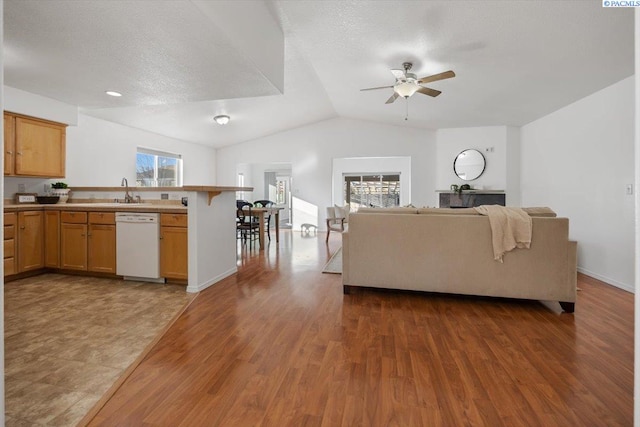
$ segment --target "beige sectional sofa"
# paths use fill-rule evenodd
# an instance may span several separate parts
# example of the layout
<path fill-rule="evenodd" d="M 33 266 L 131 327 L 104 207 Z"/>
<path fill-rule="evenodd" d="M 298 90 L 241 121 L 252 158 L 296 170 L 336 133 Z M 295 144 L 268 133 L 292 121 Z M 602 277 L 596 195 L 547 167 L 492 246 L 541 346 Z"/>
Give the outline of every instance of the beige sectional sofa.
<path fill-rule="evenodd" d="M 569 222 L 567 218 L 559 218 L 548 208 L 524 208 L 532 218 L 532 237 L 530 249 L 516 249 L 505 254 L 503 263 L 494 260 L 489 217 L 478 215 L 474 209 L 394 208 L 390 209 L 362 209 L 350 215 L 348 232 L 343 233 L 343 278 L 344 292 L 349 293 L 355 287 L 366 287 L 539 300 L 558 301 L 566 312 L 573 312 L 576 299 L 576 277 L 577 273 L 576 242 L 568 240 Z"/>

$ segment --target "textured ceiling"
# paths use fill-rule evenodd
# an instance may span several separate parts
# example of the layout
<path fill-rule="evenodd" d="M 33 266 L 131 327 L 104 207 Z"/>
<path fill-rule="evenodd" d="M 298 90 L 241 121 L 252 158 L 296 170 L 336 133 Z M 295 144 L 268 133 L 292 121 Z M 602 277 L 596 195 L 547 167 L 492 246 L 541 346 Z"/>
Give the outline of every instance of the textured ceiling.
<path fill-rule="evenodd" d="M 338 115 L 405 126 L 433 128 L 499 125 L 523 125 L 633 74 L 633 10 L 620 8 L 602 8 L 598 1 L 337 1 L 209 2 L 200 0 L 154 1 L 51 1 L 4 0 L 4 41 L 5 84 L 79 106 L 87 114 L 184 140 L 215 146 L 229 145 Z M 384 105 L 392 90 L 360 92 L 361 88 L 393 84 L 390 68 L 400 68 L 403 61 L 413 61 L 415 74 L 423 76 L 453 69 L 458 77 L 427 85 L 443 92 L 437 99 L 417 94 L 408 100 L 409 120 L 404 122 L 407 104 L 402 98 L 390 105 Z M 225 113 L 233 119 L 226 127 L 213 126 L 212 116 Z M 103 95 L 106 89 L 120 90 L 125 96 L 116 100 Z"/>

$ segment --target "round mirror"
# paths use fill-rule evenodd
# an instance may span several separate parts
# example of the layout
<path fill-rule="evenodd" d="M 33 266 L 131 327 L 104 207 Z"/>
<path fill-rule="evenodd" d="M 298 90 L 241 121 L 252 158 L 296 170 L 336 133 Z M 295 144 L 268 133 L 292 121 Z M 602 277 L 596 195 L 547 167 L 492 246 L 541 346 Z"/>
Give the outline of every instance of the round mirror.
<path fill-rule="evenodd" d="M 454 161 L 454 173 L 461 179 L 467 181 L 474 180 L 481 176 L 484 171 L 486 164 L 484 156 L 478 150 L 472 149 L 467 149 L 458 154 Z"/>

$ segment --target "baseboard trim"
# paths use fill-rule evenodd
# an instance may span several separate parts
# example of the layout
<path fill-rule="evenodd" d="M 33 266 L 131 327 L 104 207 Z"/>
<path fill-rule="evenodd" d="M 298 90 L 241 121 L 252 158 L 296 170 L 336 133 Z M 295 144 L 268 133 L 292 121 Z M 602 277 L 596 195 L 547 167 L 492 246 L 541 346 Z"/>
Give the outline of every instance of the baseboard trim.
<path fill-rule="evenodd" d="M 224 272 L 205 282 L 195 286 L 187 285 L 186 291 L 190 293 L 195 293 L 199 292 L 220 281 L 238 272 L 237 266 Z"/>
<path fill-rule="evenodd" d="M 610 285 L 621 289 L 631 293 L 635 293 L 635 287 L 627 284 L 622 283 L 610 278 L 596 273 L 581 267 L 577 267 L 577 271 L 586 275 L 594 278 L 606 283 Z"/>

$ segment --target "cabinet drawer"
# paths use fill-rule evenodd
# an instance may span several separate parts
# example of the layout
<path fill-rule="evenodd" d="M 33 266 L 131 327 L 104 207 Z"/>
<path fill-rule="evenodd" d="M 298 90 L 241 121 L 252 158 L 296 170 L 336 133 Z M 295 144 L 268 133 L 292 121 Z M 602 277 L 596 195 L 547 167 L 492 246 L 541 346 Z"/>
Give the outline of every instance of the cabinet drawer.
<path fill-rule="evenodd" d="M 89 224 L 115 224 L 115 212 L 89 212 Z"/>
<path fill-rule="evenodd" d="M 187 214 L 172 214 L 163 213 L 161 216 L 161 226 L 187 227 Z"/>
<path fill-rule="evenodd" d="M 4 225 L 15 225 L 17 222 L 17 215 L 14 213 L 4 213 Z"/>
<path fill-rule="evenodd" d="M 14 274 L 16 273 L 15 264 L 15 258 L 5 258 L 4 261 L 4 274 L 5 276 Z"/>
<path fill-rule="evenodd" d="M 4 240 L 4 258 L 13 258 L 15 255 L 15 241 L 14 239 L 10 239 L 8 240 Z"/>
<path fill-rule="evenodd" d="M 4 240 L 13 239 L 15 238 L 15 226 L 13 225 L 5 225 L 4 228 Z"/>
<path fill-rule="evenodd" d="M 66 223 L 87 223 L 87 212 L 68 211 L 68 212 L 63 211 L 61 214 L 61 222 Z"/>

